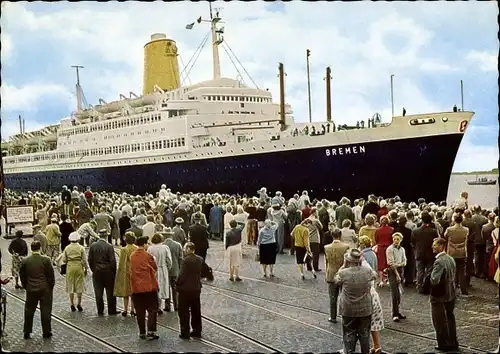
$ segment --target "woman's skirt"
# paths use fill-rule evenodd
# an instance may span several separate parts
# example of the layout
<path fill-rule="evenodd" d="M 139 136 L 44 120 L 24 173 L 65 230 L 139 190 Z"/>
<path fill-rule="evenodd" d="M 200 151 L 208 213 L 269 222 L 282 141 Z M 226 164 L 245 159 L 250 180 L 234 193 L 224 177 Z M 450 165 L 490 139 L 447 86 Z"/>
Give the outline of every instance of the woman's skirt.
<path fill-rule="evenodd" d="M 495 257 L 498 247 L 494 247 L 492 250 L 488 265 L 488 278 L 490 279 L 494 279 L 496 271 L 497 271 L 498 267 L 498 265 L 495 259 Z"/>
<path fill-rule="evenodd" d="M 304 260 L 305 257 L 307 252 L 306 248 L 302 247 L 297 247 L 295 248 L 296 264 L 303 264 L 305 263 Z"/>
<path fill-rule="evenodd" d="M 81 294 L 85 291 L 84 271 L 83 267 L 80 262 L 71 262 L 66 265 L 66 292 L 69 294 Z"/>
<path fill-rule="evenodd" d="M 261 244 L 259 247 L 260 264 L 265 265 L 274 265 L 276 262 L 276 250 L 277 244 L 275 243 L 271 243 L 267 244 Z"/>
<path fill-rule="evenodd" d="M 378 271 L 380 272 L 384 271 L 387 267 L 386 250 L 389 246 L 390 245 L 383 245 L 379 244 L 377 245 L 376 256 L 377 254 Z"/>
<path fill-rule="evenodd" d="M 229 261 L 229 266 L 232 267 L 240 267 L 242 262 L 242 247 L 241 243 L 239 244 L 228 247 L 226 251 L 227 257 Z"/>
<path fill-rule="evenodd" d="M 372 305 L 373 311 L 371 319 L 371 331 L 380 331 L 385 328 L 384 327 L 384 323 L 383 312 L 379 295 L 375 288 L 375 287 L 372 286 L 370 291 L 371 293 L 372 301 Z"/>
<path fill-rule="evenodd" d="M 12 255 L 12 267 L 11 272 L 13 277 L 19 277 L 20 268 L 22 263 L 23 257 L 16 254 Z"/>

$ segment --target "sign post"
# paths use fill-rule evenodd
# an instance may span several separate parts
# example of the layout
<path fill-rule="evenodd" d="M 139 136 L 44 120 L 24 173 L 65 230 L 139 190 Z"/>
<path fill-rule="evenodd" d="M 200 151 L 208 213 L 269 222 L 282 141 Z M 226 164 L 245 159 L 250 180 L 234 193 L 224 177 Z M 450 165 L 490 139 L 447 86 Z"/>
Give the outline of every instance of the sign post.
<path fill-rule="evenodd" d="M 14 237 L 15 232 L 19 230 L 23 231 L 23 237 L 34 235 L 33 234 L 34 211 L 33 206 L 29 205 L 25 205 L 21 206 L 6 206 L 6 221 L 7 227 L 9 231 L 7 237 L 10 238 Z"/>

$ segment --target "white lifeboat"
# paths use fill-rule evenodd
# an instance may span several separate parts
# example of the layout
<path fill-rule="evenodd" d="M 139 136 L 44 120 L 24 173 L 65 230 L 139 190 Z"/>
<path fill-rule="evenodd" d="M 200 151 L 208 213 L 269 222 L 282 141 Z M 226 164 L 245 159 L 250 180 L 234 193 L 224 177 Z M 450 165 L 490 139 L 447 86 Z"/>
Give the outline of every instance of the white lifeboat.
<path fill-rule="evenodd" d="M 152 95 L 146 95 L 148 96 L 144 96 L 134 99 L 128 99 L 127 101 L 130 106 L 135 107 L 140 107 L 153 104 L 155 103 L 155 97 Z"/>
<path fill-rule="evenodd" d="M 9 150 L 9 149 L 11 145 L 11 143 L 9 142 L 1 142 L 1 149 L 4 150 Z"/>
<path fill-rule="evenodd" d="M 106 114 L 107 113 L 115 112 L 121 110 L 123 103 L 119 101 L 116 101 L 102 105 L 99 105 L 95 106 L 95 108 L 98 112 Z"/>
<path fill-rule="evenodd" d="M 53 134 L 45 136 L 42 139 L 43 142 L 48 143 L 56 143 L 57 141 L 57 134 Z"/>
<path fill-rule="evenodd" d="M 39 144 L 39 137 L 35 137 L 31 138 L 26 141 L 26 145 L 29 146 L 34 146 Z"/>
<path fill-rule="evenodd" d="M 19 140 L 12 142 L 12 147 L 17 148 L 23 148 L 24 146 L 23 142 Z"/>

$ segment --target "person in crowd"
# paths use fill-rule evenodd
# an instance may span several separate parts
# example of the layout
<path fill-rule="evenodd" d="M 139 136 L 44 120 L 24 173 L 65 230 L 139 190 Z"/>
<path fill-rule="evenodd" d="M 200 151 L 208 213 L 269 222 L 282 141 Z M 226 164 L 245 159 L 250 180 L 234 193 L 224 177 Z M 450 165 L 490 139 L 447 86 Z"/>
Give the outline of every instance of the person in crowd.
<path fill-rule="evenodd" d="M 65 247 L 69 245 L 71 241 L 69 239 L 70 234 L 75 231 L 71 220 L 69 216 L 66 214 L 62 214 L 61 217 L 62 222 L 61 222 L 59 226 L 61 234 L 61 251 L 64 251 Z"/>
<path fill-rule="evenodd" d="M 213 207 L 210 209 L 208 221 L 209 223 L 209 231 L 211 236 L 223 239 L 223 235 L 222 235 L 224 227 L 223 220 L 224 212 L 218 201 L 215 201 Z"/>
<path fill-rule="evenodd" d="M 130 218 L 130 222 L 131 226 L 130 228 L 125 230 L 125 232 L 133 232 L 136 237 L 136 239 L 143 236 L 143 232 L 142 227 L 138 226 L 136 222 L 136 220 L 133 216 L 133 218 Z"/>
<path fill-rule="evenodd" d="M 341 231 L 335 227 L 331 233 L 333 239 L 332 243 L 326 245 L 324 249 L 325 257 L 325 280 L 328 284 L 328 289 L 330 305 L 330 313 L 329 322 L 337 323 L 337 305 L 340 288 L 338 284 L 335 281 L 335 276 L 344 263 L 344 256 L 351 246 L 341 240 Z M 344 220 L 345 222 L 349 220 Z"/>
<path fill-rule="evenodd" d="M 201 301 L 200 299 L 202 286 L 201 278 L 204 261 L 201 257 L 195 254 L 195 245 L 189 241 L 184 247 L 184 256 L 177 282 L 177 288 L 179 305 L 178 312 L 180 328 L 180 332 L 179 337 L 183 339 L 188 339 L 191 337 L 199 338 L 202 334 Z M 190 332 L 190 323 L 192 330 Z"/>
<path fill-rule="evenodd" d="M 62 263 L 66 265 L 66 291 L 69 295 L 70 305 L 71 312 L 75 312 L 78 308 L 79 313 L 83 311 L 82 305 L 82 295 L 85 289 L 85 276 L 87 275 L 88 269 L 87 261 L 85 253 L 85 248 L 81 245 L 79 243 L 81 237 L 78 232 L 72 232 L 68 238 L 70 243 L 62 252 Z M 75 293 L 77 297 L 77 305 L 75 308 L 74 297 Z"/>
<path fill-rule="evenodd" d="M 402 315 L 399 308 L 402 294 L 401 288 L 403 276 L 403 270 L 407 263 L 407 260 L 405 250 L 401 245 L 401 241 L 403 240 L 403 234 L 397 232 L 392 235 L 393 243 L 386 249 L 387 269 L 387 275 L 391 294 L 392 310 L 392 317 L 394 322 L 398 322 L 406 317 Z"/>
<path fill-rule="evenodd" d="M 132 301 L 136 311 L 137 322 L 139 329 L 139 338 L 146 339 L 155 340 L 160 338 L 157 334 L 158 297 L 158 283 L 156 278 L 157 266 L 153 256 L 146 251 L 148 241 L 148 237 L 140 236 L 136 241 L 137 249 L 130 254 L 130 279 L 132 294 Z M 147 333 L 146 330 L 146 312 L 147 314 Z"/>
<path fill-rule="evenodd" d="M 341 235 L 341 241 L 346 244 L 348 244 L 350 248 L 356 248 L 357 246 L 358 238 L 356 235 L 355 230 L 351 228 L 351 220 L 347 219 L 344 219 L 342 226 Z"/>
<path fill-rule="evenodd" d="M 111 226 L 114 220 L 113 219 L 111 215 L 107 212 L 107 208 L 106 207 L 102 207 L 99 209 L 99 213 L 95 215 L 94 219 L 96 223 L 96 228 L 97 230 L 101 230 L 105 229 L 108 236 L 108 241 L 111 245 L 112 242 L 111 237 Z"/>
<path fill-rule="evenodd" d="M 223 241 L 225 245 L 225 239 L 227 232 L 231 229 L 230 224 L 229 226 L 230 221 L 234 219 L 232 207 L 229 203 L 225 207 L 226 214 L 225 212 L 224 217 L 224 230 Z"/>
<path fill-rule="evenodd" d="M 246 226 L 247 234 L 248 245 L 255 245 L 256 243 L 258 233 L 257 216 L 257 207 L 255 206 L 254 199 L 252 198 L 248 200 L 248 204 L 245 209 L 245 211 L 248 215 L 247 222 Z"/>
<path fill-rule="evenodd" d="M 55 283 L 55 277 L 51 259 L 47 256 L 41 255 L 40 250 L 41 246 L 39 242 L 33 241 L 31 244 L 31 250 L 32 254 L 23 260 L 20 268 L 19 275 L 22 286 L 26 291 L 26 297 L 24 311 L 24 339 L 29 339 L 33 329 L 33 319 L 38 305 L 40 305 L 40 315 L 42 327 L 42 334 L 44 338 L 48 338 L 52 337 L 51 321 L 53 300 L 53 290 Z"/>
<path fill-rule="evenodd" d="M 478 205 L 474 205 L 473 209 L 474 213 L 471 219 L 472 223 L 474 224 L 473 228 L 469 230 L 469 235 L 474 241 L 474 275 L 478 278 L 485 278 L 484 269 L 485 271 L 486 249 L 486 241 L 483 237 L 482 230 L 483 226 L 488 223 L 487 218 L 482 215 L 481 211 L 481 207 Z"/>
<path fill-rule="evenodd" d="M 344 265 L 337 273 L 335 277 L 335 281 L 341 289 L 339 301 L 339 313 L 342 317 L 343 339 L 344 347 L 343 352 L 346 354 L 351 354 L 356 352 L 356 344 L 359 339 L 362 354 L 370 352 L 370 339 L 371 319 L 373 311 L 371 292 L 372 281 L 375 281 L 378 277 L 376 272 L 366 267 L 361 267 L 361 252 L 356 249 L 352 249 L 344 254 Z"/>
<path fill-rule="evenodd" d="M 174 311 L 178 311 L 178 298 L 176 289 L 176 285 L 183 258 L 183 251 L 182 247 L 180 243 L 172 239 L 173 234 L 174 234 L 171 228 L 165 228 L 162 233 L 164 240 L 164 244 L 169 247 L 172 259 L 172 265 L 169 271 L 169 282 L 171 289 L 170 288 L 169 298 L 165 302 L 165 306 L 164 311 L 169 312 L 171 311 L 171 299 L 174 307 Z"/>
<path fill-rule="evenodd" d="M 259 255 L 260 263 L 262 267 L 263 271 L 263 276 L 267 278 L 267 269 L 269 266 L 270 273 L 270 277 L 275 277 L 273 272 L 276 261 L 276 247 L 277 247 L 275 235 L 278 225 L 277 223 L 270 220 L 271 219 L 266 219 L 264 226 L 259 232 L 257 241 L 257 245 L 259 250 Z"/>
<path fill-rule="evenodd" d="M 433 240 L 439 236 L 433 224 L 431 215 L 425 210 L 421 215 L 422 225 L 412 231 L 412 235 L 411 239 L 416 261 L 417 280 L 416 285 L 418 292 L 423 293 L 424 280 L 431 270 L 434 259 L 432 246 Z"/>
<path fill-rule="evenodd" d="M 107 242 L 108 232 L 107 228 L 99 231 L 100 236 L 99 240 L 91 244 L 88 253 L 88 263 L 92 273 L 92 277 L 98 315 L 104 315 L 104 303 L 103 296 L 105 290 L 106 292 L 108 315 L 114 315 L 118 314 L 116 307 L 116 298 L 114 295 L 114 287 L 116 272 L 116 260 L 113 246 Z"/>
<path fill-rule="evenodd" d="M 61 250 L 61 234 L 57 218 L 51 218 L 51 224 L 46 227 L 47 251 L 46 255 L 52 260 L 53 265 L 55 265 L 56 260 L 60 254 Z"/>
<path fill-rule="evenodd" d="M 472 211 L 468 209 L 462 212 L 463 218 L 462 225 L 467 228 L 469 232 L 467 240 L 467 249 L 466 272 L 466 276 L 467 286 L 470 287 L 471 283 L 471 279 L 474 274 L 474 260 L 475 252 L 474 239 L 474 235 L 473 231 L 476 227 L 472 219 Z M 461 209 L 456 208 L 460 211 Z"/>
<path fill-rule="evenodd" d="M 312 254 L 312 266 L 314 271 L 313 276 L 316 277 L 315 274 L 320 271 L 319 264 L 320 246 L 322 238 L 322 231 L 323 227 L 317 217 L 317 208 L 312 208 L 310 216 L 307 218 L 311 221 L 307 225 L 309 232 L 309 244 L 310 250 Z"/>
<path fill-rule="evenodd" d="M 47 250 L 47 239 L 45 235 L 41 230 L 41 225 L 37 224 L 33 226 L 33 241 L 36 241 L 40 242 L 41 246 L 41 254 L 46 254 Z"/>
<path fill-rule="evenodd" d="M 125 317 L 128 315 L 129 305 L 130 303 L 130 313 L 133 317 L 135 314 L 133 301 L 131 301 L 132 291 L 131 283 L 130 260 L 131 255 L 138 247 L 135 245 L 136 239 L 134 232 L 128 232 L 124 234 L 126 246 L 120 248 L 119 258 L 114 287 L 114 296 L 123 298 L 123 307 L 122 316 Z"/>
<path fill-rule="evenodd" d="M 124 247 L 127 245 L 125 236 L 126 230 L 130 229 L 132 227 L 130 218 L 127 210 L 122 210 L 121 212 L 121 216 L 118 221 L 118 225 L 120 234 L 121 246 Z M 135 238 L 135 233 L 134 236 Z"/>
<path fill-rule="evenodd" d="M 225 244 L 226 256 L 229 261 L 229 280 L 232 281 L 236 280 L 238 282 L 243 280 L 239 276 L 239 269 L 241 265 L 242 261 L 242 244 L 241 246 L 242 238 L 241 233 L 244 225 L 239 225 L 234 219 L 229 222 L 231 229 L 227 233 L 225 240 Z"/>
<path fill-rule="evenodd" d="M 202 220 L 201 215 L 195 218 L 195 224 L 189 228 L 189 239 L 195 246 L 195 254 L 199 255 L 205 261 L 207 253 L 209 246 L 209 238 L 210 234 L 205 226 L 201 225 Z"/>
<path fill-rule="evenodd" d="M 309 217 L 312 211 L 312 209 L 310 201 L 308 199 L 304 201 L 304 205 L 301 209 L 301 215 L 302 221 Z"/>
<path fill-rule="evenodd" d="M 162 300 L 165 300 L 165 308 L 167 302 L 170 297 L 170 283 L 169 270 L 172 265 L 172 258 L 169 247 L 163 244 L 163 236 L 158 232 L 153 235 L 151 239 L 151 245 L 147 248 L 147 252 L 151 254 L 154 258 L 157 266 L 156 275 L 158 286 L 158 315 L 164 312 L 161 310 Z"/>
<path fill-rule="evenodd" d="M 312 271 L 314 277 L 316 278 L 317 276 L 315 271 L 312 267 L 310 260 L 306 261 L 306 255 L 309 259 L 312 255 L 310 246 L 309 235 L 309 225 L 311 224 L 311 220 L 309 218 L 302 221 L 302 222 L 295 226 L 291 233 L 292 238 L 294 241 L 294 246 L 296 261 L 301 278 L 303 280 L 305 279 L 304 272 L 304 263 L 306 263 L 308 270 Z"/>
<path fill-rule="evenodd" d="M 381 285 L 387 283 L 387 280 L 384 274 L 384 272 L 387 267 L 386 250 L 392 243 L 392 235 L 394 231 L 393 227 L 388 226 L 389 221 L 388 217 L 385 215 L 380 218 L 380 227 L 376 231 L 374 236 L 375 238 L 376 250 L 379 275 L 382 280 Z"/>
<path fill-rule="evenodd" d="M 455 286 L 460 287 L 461 295 L 468 296 L 468 288 L 466 276 L 467 243 L 468 241 L 469 229 L 462 225 L 463 220 L 463 216 L 457 213 L 453 215 L 453 220 L 454 224 L 446 229 L 444 233 L 444 239 L 447 240 L 447 254 L 454 259 L 456 269 L 455 274 Z"/>
<path fill-rule="evenodd" d="M 341 205 L 335 209 L 336 220 L 337 222 L 337 226 L 340 230 L 342 228 L 343 222 L 346 219 L 350 220 L 352 226 L 354 223 L 354 214 L 350 206 L 350 201 L 347 197 L 343 197 L 340 202 Z"/>
<path fill-rule="evenodd" d="M 485 259 L 483 265 L 484 265 L 483 274 L 484 278 L 490 280 L 493 278 L 489 276 L 490 261 L 494 256 L 494 248 L 495 246 L 493 236 L 493 232 L 495 229 L 495 220 L 496 216 L 493 212 L 489 212 L 487 218 L 488 222 L 482 226 L 481 234 L 486 246 L 485 251 Z"/>
<path fill-rule="evenodd" d="M 266 201 L 260 201 L 256 211 L 258 230 L 260 231 L 264 226 L 267 214 Z"/>
<path fill-rule="evenodd" d="M 113 221 L 111 225 L 111 237 L 114 242 L 115 245 L 121 245 L 121 237 L 120 230 L 119 221 L 122 216 L 122 214 L 117 204 L 113 204 L 113 210 L 111 214 Z"/>
<path fill-rule="evenodd" d="M 182 226 L 184 224 L 184 220 L 180 217 L 178 217 L 174 220 L 175 224 L 175 225 L 173 229 L 174 234 L 172 238 L 176 241 L 183 245 L 186 243 L 187 239 L 186 234 Z"/>
<path fill-rule="evenodd" d="M 80 244 L 88 247 L 92 243 L 98 240 L 99 236 L 95 231 L 96 226 L 96 222 L 93 220 L 91 220 L 80 225 L 77 231 L 81 236 Z"/>
<path fill-rule="evenodd" d="M 375 241 L 375 234 L 377 230 L 377 228 L 375 225 L 376 219 L 375 215 L 371 214 L 367 214 L 364 218 L 364 223 L 366 224 L 362 226 L 359 230 L 359 237 L 366 236 L 371 240 L 371 246 L 375 246 L 376 242 Z"/>
<path fill-rule="evenodd" d="M 387 215 L 388 215 L 389 211 L 388 209 L 386 200 L 381 200 L 380 203 L 380 208 L 377 214 L 377 218 L 380 220 L 381 217 Z"/>
<path fill-rule="evenodd" d="M 437 346 L 434 348 L 439 351 L 457 351 L 459 347 L 456 329 L 456 322 L 454 312 L 456 299 L 455 278 L 456 267 L 453 258 L 448 255 L 445 250 L 447 242 L 444 238 L 436 238 L 433 243 L 432 247 L 435 254 L 436 254 L 429 279 L 430 287 L 430 297 L 432 321 L 436 334 Z"/>
<path fill-rule="evenodd" d="M 278 226 L 276 230 L 276 239 L 277 247 L 276 252 L 280 254 L 284 253 L 285 230 L 285 226 L 287 219 L 287 215 L 285 211 L 281 206 L 279 198 L 273 198 L 271 206 L 268 210 L 267 218 L 276 223 Z"/>
<path fill-rule="evenodd" d="M 364 200 L 363 199 L 359 199 L 354 201 L 354 206 L 352 209 L 354 216 L 354 227 L 355 231 L 359 233 L 359 231 L 363 224 L 362 212 Z"/>
<path fill-rule="evenodd" d="M 378 205 L 377 199 L 374 195 L 370 195 L 366 204 L 363 205 L 361 216 L 364 220 L 366 217 L 366 215 L 370 214 L 374 216 L 376 218 L 377 215 L 380 208 L 379 203 Z"/>
<path fill-rule="evenodd" d="M 491 257 L 489 261 L 488 274 L 488 278 L 490 279 L 494 279 L 498 266 L 497 263 L 498 263 L 495 259 L 498 249 L 499 231 L 500 223 L 499 218 L 497 215 L 495 218 L 494 224 L 495 228 L 494 229 L 491 233 L 492 246 L 493 246 L 491 253 Z"/>
<path fill-rule="evenodd" d="M 148 214 L 146 218 L 146 222 L 142 227 L 143 232 L 143 236 L 148 237 L 151 243 L 151 239 L 155 233 L 155 226 L 154 217 L 152 214 Z"/>
<path fill-rule="evenodd" d="M 370 291 L 372 298 L 372 305 L 373 311 L 371 319 L 371 325 L 370 327 L 373 346 L 369 353 L 378 354 L 382 353 L 380 332 L 384 327 L 384 321 L 383 312 L 379 295 L 376 289 L 376 281 L 372 281 Z M 362 262 L 362 266 L 371 268 L 373 271 L 378 272 L 377 257 L 371 246 L 371 239 L 367 236 L 363 236 L 359 238 L 359 247 L 361 251 Z"/>
<path fill-rule="evenodd" d="M 415 270 L 415 261 L 414 254 L 411 242 L 411 237 L 412 231 L 406 227 L 407 221 L 407 217 L 403 214 L 397 217 L 397 221 L 394 227 L 394 231 L 402 234 L 401 246 L 404 250 L 406 257 L 407 262 L 403 270 L 403 277 L 402 279 L 406 287 L 414 284 Z"/>
<path fill-rule="evenodd" d="M 10 253 L 12 258 L 12 262 L 11 273 L 14 278 L 15 282 L 15 289 L 20 289 L 22 288 L 19 282 L 20 274 L 19 274 L 23 259 L 28 256 L 28 246 L 25 240 L 23 240 L 23 230 L 18 230 L 15 234 L 15 238 L 11 242 L 8 248 L 8 252 Z"/>

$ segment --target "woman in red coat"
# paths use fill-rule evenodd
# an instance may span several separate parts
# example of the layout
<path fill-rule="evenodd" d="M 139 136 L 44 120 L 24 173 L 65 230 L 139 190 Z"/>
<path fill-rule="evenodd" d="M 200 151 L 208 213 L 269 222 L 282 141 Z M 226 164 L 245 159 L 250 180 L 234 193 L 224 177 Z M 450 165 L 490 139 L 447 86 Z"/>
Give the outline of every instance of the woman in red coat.
<path fill-rule="evenodd" d="M 392 235 L 394 231 L 393 227 L 388 226 L 389 221 L 388 217 L 384 215 L 380 219 L 380 226 L 375 232 L 375 242 L 377 249 L 376 254 L 377 252 L 378 272 L 379 270 L 380 279 L 383 279 L 382 283 L 386 283 L 387 279 L 383 275 L 384 270 L 387 268 L 386 250 L 392 243 Z"/>
<path fill-rule="evenodd" d="M 500 224 L 499 222 L 499 218 L 498 215 L 495 219 L 494 223 L 495 229 L 492 231 L 491 236 L 493 244 L 493 248 L 491 252 L 491 256 L 489 261 L 488 274 L 488 279 L 494 279 L 496 271 L 497 271 L 498 267 L 498 265 L 495 259 L 496 254 L 498 249 L 499 228 Z"/>

